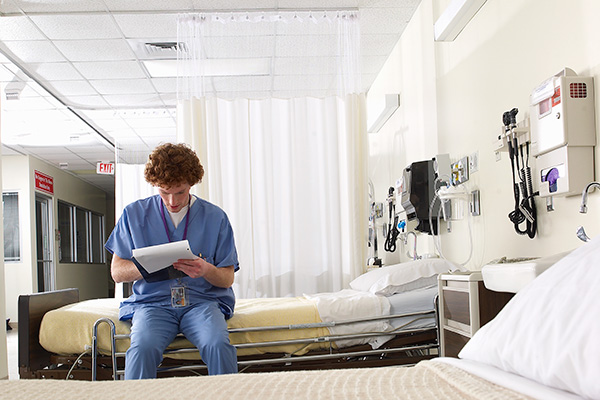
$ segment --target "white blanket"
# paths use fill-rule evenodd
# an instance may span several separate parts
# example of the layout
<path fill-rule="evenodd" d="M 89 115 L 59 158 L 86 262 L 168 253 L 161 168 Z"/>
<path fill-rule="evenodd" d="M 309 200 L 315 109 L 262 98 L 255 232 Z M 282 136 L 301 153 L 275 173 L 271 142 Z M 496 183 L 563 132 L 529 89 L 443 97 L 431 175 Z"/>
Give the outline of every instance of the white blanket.
<path fill-rule="evenodd" d="M 356 369 L 262 373 L 125 381 L 96 381 L 20 380 L 0 381 L 1 398 L 26 400 L 30 399 L 61 400 L 78 399 L 95 400 L 118 399 L 142 399 L 147 400 L 175 398 L 179 400 L 194 399 L 218 400 L 223 399 L 259 399 L 263 400 L 280 399 L 297 400 L 362 399 L 417 399 L 421 400 L 456 399 L 500 399 L 504 400 L 523 399 L 527 397 L 492 383 L 451 365 L 432 361 L 423 361 L 414 367 L 406 368 L 393 367 Z"/>
<path fill-rule="evenodd" d="M 386 297 L 375 295 L 369 292 L 359 291 L 349 289 L 345 289 L 340 291 L 331 293 L 323 293 L 312 295 L 305 295 L 306 298 L 316 302 L 317 308 L 320 316 L 323 322 L 350 320 L 361 319 L 367 317 L 383 316 L 390 315 L 390 304 Z M 329 328 L 332 335 L 342 335 L 351 333 L 382 332 L 390 331 L 393 329 L 387 320 L 377 320 L 344 325 L 336 325 Z M 340 347 L 369 343 L 374 348 L 378 348 L 393 336 L 378 336 L 376 337 L 336 341 L 336 344 Z"/>

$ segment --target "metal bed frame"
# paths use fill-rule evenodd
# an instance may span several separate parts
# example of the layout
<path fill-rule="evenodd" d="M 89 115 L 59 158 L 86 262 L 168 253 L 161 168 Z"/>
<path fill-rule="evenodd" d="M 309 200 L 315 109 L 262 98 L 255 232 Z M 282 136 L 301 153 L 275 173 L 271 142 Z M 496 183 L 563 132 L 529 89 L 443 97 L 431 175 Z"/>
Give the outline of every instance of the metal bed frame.
<path fill-rule="evenodd" d="M 309 338 L 252 343 L 234 344 L 237 349 L 266 347 L 278 345 L 324 343 L 330 343 L 329 351 L 323 354 L 295 356 L 288 354 L 284 356 L 237 360 L 241 373 L 254 366 L 279 365 L 280 367 L 272 370 L 280 370 L 295 363 L 300 363 L 310 361 L 322 361 L 356 358 L 376 357 L 380 359 L 386 356 L 396 353 L 410 354 L 414 358 L 432 358 L 431 350 L 435 349 L 439 355 L 439 332 L 436 332 L 436 337 L 429 343 L 387 348 L 384 344 L 383 348 L 367 350 L 351 348 L 347 351 L 343 349 L 335 352 L 332 344 L 336 341 L 380 336 L 413 335 L 431 332 L 432 328 L 418 328 L 414 329 L 406 329 L 384 332 L 375 332 L 340 335 L 332 335 Z M 431 315 L 435 315 L 437 321 L 437 307 L 430 311 L 339 321 L 291 325 L 256 327 L 230 329 L 228 333 L 247 332 L 293 330 L 311 328 L 326 328 L 363 322 L 408 317 L 417 317 Z M 117 335 L 114 322 L 108 318 L 101 318 L 94 323 L 92 338 L 92 380 L 97 380 L 97 369 L 99 353 L 98 348 L 98 327 L 103 323 L 108 324 L 110 329 L 111 357 L 112 378 L 115 380 L 124 375 L 124 370 L 119 368 L 117 358 L 125 358 L 125 353 L 116 352 L 116 340 L 129 339 L 129 334 Z M 200 371 L 206 372 L 207 366 L 194 361 L 190 364 L 178 366 L 160 365 L 157 372 Z M 199 352 L 196 348 L 165 350 L 165 355 Z M 337 368 L 348 367 L 356 367 L 356 365 L 343 366 L 338 363 Z M 414 361 L 404 365 L 414 365 Z M 395 363 L 400 364 L 395 357 Z"/>
<path fill-rule="evenodd" d="M 436 326 L 431 328 L 403 329 L 387 332 L 374 332 L 345 335 L 333 335 L 310 338 L 259 343 L 246 343 L 233 345 L 239 349 L 252 347 L 261 348 L 278 345 L 295 344 L 329 343 L 329 347 L 321 350 L 312 350 L 303 355 L 280 353 L 270 353 L 238 357 L 239 372 L 258 372 L 292 370 L 305 370 L 376 367 L 394 365 L 413 365 L 422 360 L 437 357 L 439 353 L 439 332 L 438 303 L 437 298 L 433 309 L 427 312 L 377 317 L 366 319 L 279 326 L 231 329 L 230 333 L 261 330 L 268 331 L 329 327 L 360 322 L 413 316 L 417 318 L 427 315 L 435 315 Z M 128 339 L 128 335 L 117 335 L 114 322 L 107 318 L 101 318 L 93 325 L 91 354 L 71 355 L 59 355 L 50 353 L 41 347 L 38 340 L 41 321 L 46 312 L 80 301 L 77 288 L 19 296 L 19 373 L 21 379 L 80 379 L 84 380 L 119 379 L 123 377 L 125 353 L 116 353 L 116 340 Z M 165 357 L 158 369 L 159 376 L 179 376 L 207 374 L 207 367 L 198 359 L 190 360 Z M 374 336 L 391 336 L 390 340 L 376 350 L 367 344 L 338 348 L 334 345 L 335 341 Z M 111 344 L 110 356 L 100 355 L 98 347 L 98 327 L 102 324 L 108 324 Z M 196 348 L 169 350 L 164 355 L 182 353 L 198 353 Z"/>

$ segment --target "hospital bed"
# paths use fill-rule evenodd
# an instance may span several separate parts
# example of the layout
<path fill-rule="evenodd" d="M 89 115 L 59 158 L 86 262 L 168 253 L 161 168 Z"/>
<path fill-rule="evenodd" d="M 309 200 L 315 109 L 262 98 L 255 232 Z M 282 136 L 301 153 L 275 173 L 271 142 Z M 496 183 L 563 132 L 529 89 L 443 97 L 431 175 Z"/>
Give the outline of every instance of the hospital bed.
<path fill-rule="evenodd" d="M 600 366 L 598 362 L 600 327 L 600 297 L 596 294 L 600 283 L 600 235 L 560 260 L 520 290 L 495 318 L 476 332 L 460 353 L 458 358 L 437 358 L 419 362 L 416 366 L 404 368 L 388 367 L 318 371 L 287 371 L 264 374 L 253 373 L 218 376 L 178 377 L 139 381 L 106 381 L 98 382 L 46 380 L 0 381 L 0 392 L 8 398 L 33 399 L 70 399 L 143 398 L 147 400 L 160 399 L 176 395 L 179 399 L 209 398 L 218 400 L 234 398 L 249 399 L 335 399 L 387 399 L 391 398 L 450 399 L 523 399 L 527 398 L 558 399 L 600 398 Z"/>
<path fill-rule="evenodd" d="M 449 264 L 441 260 L 416 263 L 419 271 L 413 272 L 410 264 L 401 266 L 402 274 L 395 273 L 396 267 L 385 267 L 362 276 L 351 284 L 352 288 L 340 291 L 293 298 L 238 299 L 234 315 L 228 322 L 231 342 L 237 347 L 239 370 L 245 372 L 349 368 L 413 364 L 438 355 L 436 272 L 449 270 Z M 113 379 L 122 376 L 125 352 L 129 344 L 129 322 L 118 321 L 118 299 L 79 300 L 76 288 L 19 297 L 19 366 L 21 378 Z M 170 346 L 159 369 L 159 376 L 172 376 L 207 373 L 197 351 L 181 336 Z"/>

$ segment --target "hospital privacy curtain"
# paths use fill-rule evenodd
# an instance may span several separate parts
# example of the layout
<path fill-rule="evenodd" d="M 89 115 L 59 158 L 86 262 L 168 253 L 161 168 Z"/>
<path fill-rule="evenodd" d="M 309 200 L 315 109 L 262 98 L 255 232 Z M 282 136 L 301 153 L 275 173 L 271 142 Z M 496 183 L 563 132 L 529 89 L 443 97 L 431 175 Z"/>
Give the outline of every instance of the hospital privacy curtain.
<path fill-rule="evenodd" d="M 285 86 L 294 90 L 279 90 L 272 77 L 268 88 L 250 79 L 244 86 L 252 90 L 232 89 L 227 80 L 187 73 L 180 77 L 178 116 L 178 140 L 193 144 L 205 167 L 206 174 L 200 194 L 226 211 L 233 226 L 240 262 L 234 285 L 236 295 L 243 298 L 293 296 L 317 292 L 336 291 L 347 287 L 350 280 L 362 272 L 366 255 L 366 228 L 368 216 L 366 167 L 367 149 L 364 94 L 358 93 L 359 84 L 347 72 L 356 73 L 356 66 L 335 66 L 330 89 L 315 94 L 299 81 Z M 211 51 L 211 38 L 226 36 L 227 21 L 211 27 L 205 25 L 215 21 L 215 15 L 184 19 L 179 31 L 189 28 L 193 30 L 189 37 L 179 37 L 177 42 L 185 42 L 188 49 L 195 46 L 201 62 Z M 333 54 L 346 54 L 335 62 L 357 60 L 357 56 L 336 50 Z M 344 21 L 346 28 L 334 27 L 337 34 L 346 31 L 351 18 Z M 240 29 L 240 25 L 232 25 L 231 29 Z M 267 20 L 271 22 L 277 18 L 269 16 Z M 346 43 L 336 36 L 337 43 Z M 240 16 L 237 22 L 246 20 Z"/>

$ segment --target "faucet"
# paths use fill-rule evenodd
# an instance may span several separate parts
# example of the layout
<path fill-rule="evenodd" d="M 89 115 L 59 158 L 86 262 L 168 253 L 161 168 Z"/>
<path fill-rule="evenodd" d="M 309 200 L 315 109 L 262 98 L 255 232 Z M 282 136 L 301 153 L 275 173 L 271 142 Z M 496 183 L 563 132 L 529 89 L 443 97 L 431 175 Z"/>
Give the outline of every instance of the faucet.
<path fill-rule="evenodd" d="M 591 187 L 596 187 L 600 188 L 600 183 L 598 182 L 590 182 L 583 191 L 582 194 L 582 202 L 580 208 L 580 213 L 587 213 L 587 201 L 588 193 Z"/>
<path fill-rule="evenodd" d="M 420 258 L 417 254 L 417 236 L 415 232 L 414 231 L 410 231 L 405 234 L 404 239 L 404 244 L 407 245 L 408 243 L 408 236 L 412 234 L 414 237 L 413 255 L 411 256 L 408 250 L 406 253 L 406 255 L 414 260 L 418 260 Z"/>
<path fill-rule="evenodd" d="M 600 188 L 600 183 L 596 182 L 590 182 L 582 192 L 582 200 L 580 208 L 580 213 L 587 213 L 587 199 L 589 190 L 593 187 L 597 187 Z M 585 242 L 589 241 L 591 239 L 587 235 L 582 225 L 577 228 L 576 234 L 579 239 Z"/>

